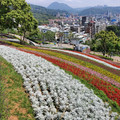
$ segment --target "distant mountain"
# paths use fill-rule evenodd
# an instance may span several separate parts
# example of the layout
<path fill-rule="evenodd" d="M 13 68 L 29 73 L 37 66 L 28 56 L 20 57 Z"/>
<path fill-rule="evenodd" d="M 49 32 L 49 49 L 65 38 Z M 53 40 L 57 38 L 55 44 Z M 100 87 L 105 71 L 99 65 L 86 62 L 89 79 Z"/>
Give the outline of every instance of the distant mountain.
<path fill-rule="evenodd" d="M 68 12 L 61 10 L 56 10 L 48 9 L 44 7 L 36 5 L 34 5 L 30 4 L 32 13 L 33 13 L 34 17 L 38 20 L 39 24 L 48 24 L 48 20 L 50 19 L 54 19 L 58 13 L 63 14 L 64 13 L 68 14 Z"/>
<path fill-rule="evenodd" d="M 67 4 L 56 2 L 54 2 L 47 7 L 50 9 L 59 10 L 57 9 L 62 10 L 64 10 L 70 13 L 81 15 L 89 15 L 104 14 L 108 12 L 108 11 L 112 13 L 120 13 L 120 7 L 110 7 L 106 5 L 102 6 L 90 7 L 77 8 L 73 8 L 67 5 Z"/>
<path fill-rule="evenodd" d="M 90 15 L 103 14 L 107 13 L 108 11 L 114 14 L 120 14 L 120 7 L 114 7 L 102 6 L 99 6 L 95 7 L 89 8 L 79 12 L 79 15 Z"/>
<path fill-rule="evenodd" d="M 47 8 L 49 9 L 60 10 L 64 10 L 68 12 L 69 13 L 77 14 L 86 9 L 91 8 L 89 7 L 77 8 L 73 8 L 67 5 L 67 4 L 56 2 L 54 2 L 50 4 Z"/>
<path fill-rule="evenodd" d="M 83 10 L 91 8 L 92 7 L 84 7 L 80 8 L 74 8 L 74 11 L 79 12 L 83 11 Z"/>
<path fill-rule="evenodd" d="M 64 10 L 69 11 L 69 12 L 74 10 L 74 9 L 66 4 L 62 3 L 54 2 L 52 3 L 46 8 L 51 9 L 60 10 Z"/>

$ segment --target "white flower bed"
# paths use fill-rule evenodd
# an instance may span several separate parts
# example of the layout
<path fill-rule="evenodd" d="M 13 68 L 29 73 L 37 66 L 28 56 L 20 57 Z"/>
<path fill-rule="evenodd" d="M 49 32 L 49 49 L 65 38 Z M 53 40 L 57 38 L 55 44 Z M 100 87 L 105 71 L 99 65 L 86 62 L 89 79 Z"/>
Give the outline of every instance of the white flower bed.
<path fill-rule="evenodd" d="M 67 74 L 62 70 L 58 67 L 55 66 L 51 63 L 40 57 L 23 52 L 19 51 L 15 49 L 4 46 L 0 46 L 0 55 L 6 59 L 8 61 L 13 64 L 17 72 L 21 74 L 24 80 L 24 85 L 26 89 L 26 90 L 29 94 L 33 109 L 36 115 L 36 118 L 40 120 L 59 120 L 63 117 L 63 120 L 110 120 L 108 119 L 114 120 L 114 119 L 117 114 L 118 113 L 111 112 L 111 107 L 109 107 L 108 103 L 103 103 L 103 101 L 94 94 L 93 91 L 87 88 L 77 80 L 72 78 L 72 76 Z"/>

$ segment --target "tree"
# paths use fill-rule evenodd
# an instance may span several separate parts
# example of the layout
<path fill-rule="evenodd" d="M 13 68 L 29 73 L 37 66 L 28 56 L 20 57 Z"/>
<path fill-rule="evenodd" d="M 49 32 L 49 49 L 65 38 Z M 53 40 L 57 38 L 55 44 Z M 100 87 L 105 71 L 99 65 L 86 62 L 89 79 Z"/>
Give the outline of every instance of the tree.
<path fill-rule="evenodd" d="M 115 50 L 118 55 L 120 55 L 120 37 L 117 41 L 117 44 L 115 46 Z"/>
<path fill-rule="evenodd" d="M 118 26 L 112 25 L 114 26 L 109 26 L 105 29 L 108 31 L 113 31 L 119 38 L 120 36 L 120 26 Z"/>
<path fill-rule="evenodd" d="M 97 50 L 98 50 L 103 53 L 104 56 L 107 52 L 109 54 L 110 56 L 112 52 L 115 52 L 115 47 L 117 43 L 118 39 L 118 38 L 115 34 L 114 32 L 110 31 L 111 32 L 105 31 L 101 31 L 101 32 L 96 34 L 95 37 L 94 43 L 93 46 L 95 46 Z"/>
<path fill-rule="evenodd" d="M 60 41 L 58 41 L 62 44 L 63 39 L 64 35 L 64 33 L 63 32 L 59 32 L 58 34 L 59 38 Z"/>
<path fill-rule="evenodd" d="M 68 38 L 70 40 L 74 38 L 74 36 L 72 32 L 70 30 Z"/>
<path fill-rule="evenodd" d="M 6 20 L 5 19 L 6 15 L 10 10 L 9 6 L 8 8 L 9 4 L 9 1 L 7 0 L 6 1 L 2 0 L 0 2 L 0 28 L 3 29 L 7 26 L 6 24 Z"/>
<path fill-rule="evenodd" d="M 29 5 L 24 1 L 26 0 L 1 0 L 0 3 L 0 26 L 5 29 L 8 28 L 17 28 L 19 32 L 23 33 L 24 39 L 26 31 L 31 31 L 32 29 L 36 29 L 37 27 L 37 22 L 35 18 L 33 16 L 30 10 L 31 10 L 30 5 Z"/>
<path fill-rule="evenodd" d="M 47 41 L 51 41 L 49 42 L 55 41 L 55 33 L 51 31 L 47 31 L 45 34 L 45 39 L 46 37 Z"/>
<path fill-rule="evenodd" d="M 38 29 L 36 30 L 34 30 L 26 34 L 26 36 L 27 38 L 36 42 L 40 43 L 40 41 L 43 42 L 43 39 L 45 43 L 45 40 L 51 42 L 55 41 L 55 33 L 51 31 L 48 31 L 44 33 L 39 31 L 41 30 Z"/>
<path fill-rule="evenodd" d="M 37 27 L 38 27 L 38 23 L 37 20 L 33 17 L 32 13 L 28 13 L 23 15 L 24 16 L 22 20 L 21 18 L 21 20 L 18 27 L 17 28 L 20 33 L 22 33 L 23 37 L 23 41 L 26 35 L 26 32 L 29 31 L 30 32 L 34 30 L 36 31 Z"/>
<path fill-rule="evenodd" d="M 27 32 L 26 35 L 27 38 L 34 41 L 37 40 L 42 40 L 42 36 L 39 29 L 38 28 L 35 30 L 30 31 L 32 32 Z"/>

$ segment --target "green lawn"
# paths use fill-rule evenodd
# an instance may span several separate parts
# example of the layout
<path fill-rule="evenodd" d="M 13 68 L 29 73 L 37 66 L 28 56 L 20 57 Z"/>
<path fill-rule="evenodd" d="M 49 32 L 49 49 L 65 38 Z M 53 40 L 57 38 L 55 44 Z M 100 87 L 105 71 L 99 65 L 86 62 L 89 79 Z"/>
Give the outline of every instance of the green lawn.
<path fill-rule="evenodd" d="M 14 120 L 12 119 L 19 120 L 34 120 L 33 110 L 32 109 L 31 104 L 29 100 L 28 96 L 25 92 L 24 88 L 23 87 L 23 80 L 21 76 L 15 72 L 15 71 L 12 65 L 5 60 L 0 56 L 0 120 Z"/>

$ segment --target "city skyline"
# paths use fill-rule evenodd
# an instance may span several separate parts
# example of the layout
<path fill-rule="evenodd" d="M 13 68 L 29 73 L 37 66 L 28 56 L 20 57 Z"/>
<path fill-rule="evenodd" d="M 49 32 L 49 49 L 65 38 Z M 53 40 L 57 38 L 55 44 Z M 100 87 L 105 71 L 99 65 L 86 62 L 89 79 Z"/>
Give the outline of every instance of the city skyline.
<path fill-rule="evenodd" d="M 115 6 L 120 6 L 120 0 L 115 0 L 117 1 L 111 0 L 91 0 L 93 1 L 87 0 L 59 0 L 60 3 L 64 3 L 68 5 L 73 8 L 80 8 L 84 7 L 93 6 L 101 5 L 104 6 L 102 5 Z M 47 7 L 48 6 L 53 2 L 58 2 L 55 0 L 48 0 L 50 1 L 46 0 L 33 0 L 35 1 L 31 0 L 26 0 L 26 2 L 33 4 L 42 6 Z"/>

